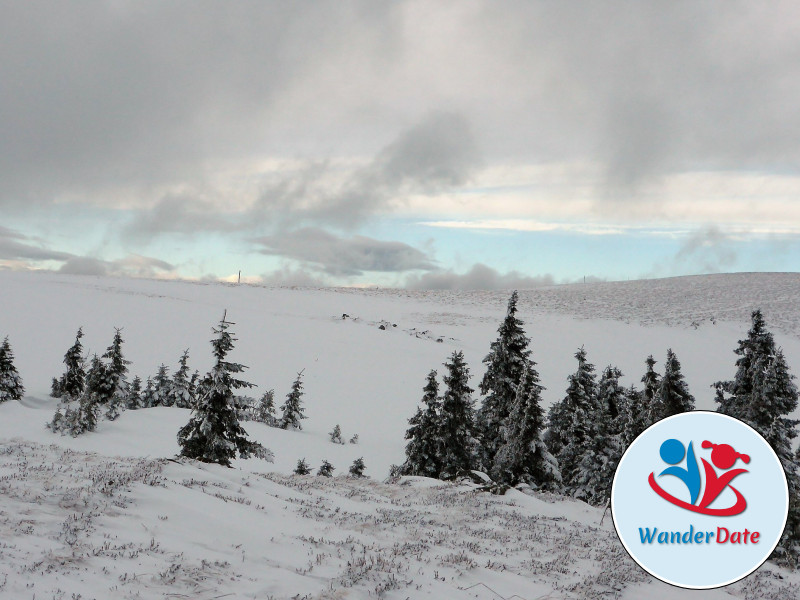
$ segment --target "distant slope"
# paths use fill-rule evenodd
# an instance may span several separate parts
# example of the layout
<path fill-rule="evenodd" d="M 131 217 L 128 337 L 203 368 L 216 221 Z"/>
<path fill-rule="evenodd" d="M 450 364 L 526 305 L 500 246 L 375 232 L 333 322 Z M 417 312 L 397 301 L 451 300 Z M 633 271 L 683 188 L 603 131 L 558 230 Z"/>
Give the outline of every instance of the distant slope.
<path fill-rule="evenodd" d="M 751 310 L 761 308 L 773 329 L 800 338 L 800 273 L 758 273 L 706 274 L 705 275 L 615 282 L 595 282 L 543 287 L 520 291 L 520 309 L 524 311 L 544 311 L 572 315 L 586 319 L 613 319 L 642 324 L 664 324 L 672 326 L 692 326 L 707 323 L 712 319 L 719 321 L 748 322 Z M 392 295 L 444 305 L 468 306 L 502 304 L 509 291 L 439 291 L 361 290 L 338 288 L 341 293 L 359 294 Z"/>

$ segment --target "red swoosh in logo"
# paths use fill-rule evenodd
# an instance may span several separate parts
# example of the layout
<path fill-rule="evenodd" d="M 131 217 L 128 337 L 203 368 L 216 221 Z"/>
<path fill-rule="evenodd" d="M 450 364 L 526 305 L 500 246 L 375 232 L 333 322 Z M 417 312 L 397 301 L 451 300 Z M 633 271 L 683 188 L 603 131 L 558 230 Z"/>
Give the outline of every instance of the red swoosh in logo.
<path fill-rule="evenodd" d="M 736 503 L 731 507 L 722 509 L 715 509 L 693 505 L 688 503 L 673 496 L 664 490 L 656 483 L 654 473 L 651 473 L 648 479 L 651 488 L 660 496 L 669 502 L 680 507 L 690 511 L 702 514 L 716 516 L 732 516 L 740 514 L 746 509 L 747 505 L 746 499 L 737 489 L 732 486 L 728 486 L 735 494 L 737 499 Z"/>

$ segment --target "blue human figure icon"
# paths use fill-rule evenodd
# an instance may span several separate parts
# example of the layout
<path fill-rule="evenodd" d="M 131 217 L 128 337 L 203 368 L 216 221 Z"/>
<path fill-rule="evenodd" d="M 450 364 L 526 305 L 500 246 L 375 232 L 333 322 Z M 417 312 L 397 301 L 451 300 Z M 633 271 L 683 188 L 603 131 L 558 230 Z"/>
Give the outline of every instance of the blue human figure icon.
<path fill-rule="evenodd" d="M 660 451 L 660 457 L 668 464 L 673 465 L 662 471 L 659 476 L 668 475 L 676 476 L 684 482 L 688 489 L 690 494 L 690 502 L 693 506 L 699 497 L 701 486 L 701 480 L 699 467 L 697 462 L 692 443 L 690 441 L 687 451 L 684 447 L 683 443 L 676 439 L 668 439 L 661 444 Z M 686 455 L 686 468 L 676 466 L 682 461 Z"/>

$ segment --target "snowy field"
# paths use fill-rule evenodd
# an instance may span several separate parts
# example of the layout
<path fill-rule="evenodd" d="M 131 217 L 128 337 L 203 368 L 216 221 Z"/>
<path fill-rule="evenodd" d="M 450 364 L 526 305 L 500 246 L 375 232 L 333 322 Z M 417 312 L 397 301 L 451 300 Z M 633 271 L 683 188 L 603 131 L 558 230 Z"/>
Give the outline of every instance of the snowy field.
<path fill-rule="evenodd" d="M 463 349 L 477 388 L 486 354 L 505 310 L 508 292 L 419 292 L 341 289 L 279 289 L 254 286 L 64 276 L 0 271 L 0 336 L 9 336 L 26 389 L 25 399 L 0 406 L 0 599 L 185 598 L 480 598 L 566 599 L 571 598 L 741 598 L 786 600 L 800 598 L 800 577 L 768 563 L 741 583 L 711 592 L 688 592 L 652 580 L 627 557 L 613 532 L 609 516 L 582 503 L 549 495 L 529 496 L 516 492 L 500 497 L 478 492 L 474 487 L 410 478 L 383 484 L 391 465 L 403 462 L 404 433 L 430 369 L 439 367 L 454 349 Z M 573 354 L 583 344 L 597 369 L 613 363 L 624 372 L 623 385 L 639 382 L 647 355 L 653 353 L 660 369 L 668 347 L 676 352 L 699 408 L 714 408 L 712 382 L 733 376 L 736 342 L 747 332 L 750 310 L 760 307 L 795 373 L 800 372 L 800 276 L 793 274 L 739 274 L 647 281 L 556 286 L 520 292 L 519 315 L 525 322 L 549 405 L 563 396 L 568 375 L 576 369 Z M 61 374 L 63 355 L 83 325 L 85 349 L 102 354 L 117 328 L 121 326 L 132 375 L 152 376 L 162 361 L 173 371 L 184 348 L 190 350 L 190 366 L 204 372 L 211 366 L 210 331 L 226 308 L 238 341 L 230 359 L 249 365 L 244 377 L 259 386 L 253 396 L 273 387 L 280 406 L 298 371 L 304 370 L 306 419 L 303 432 L 289 432 L 245 422 L 249 435 L 275 452 L 275 463 L 236 460 L 234 468 L 174 462 L 177 429 L 188 421 L 188 410 L 162 407 L 124 413 L 116 422 L 101 422 L 97 431 L 74 439 L 53 434 L 44 428 L 56 405 L 48 396 L 51 378 Z M 326 458 L 337 468 L 334 480 L 289 475 L 301 456 L 315 469 Z M 341 476 L 358 456 L 364 456 L 369 481 Z M 359 444 L 332 445 L 327 435 L 338 423 L 346 439 L 358 433 Z"/>

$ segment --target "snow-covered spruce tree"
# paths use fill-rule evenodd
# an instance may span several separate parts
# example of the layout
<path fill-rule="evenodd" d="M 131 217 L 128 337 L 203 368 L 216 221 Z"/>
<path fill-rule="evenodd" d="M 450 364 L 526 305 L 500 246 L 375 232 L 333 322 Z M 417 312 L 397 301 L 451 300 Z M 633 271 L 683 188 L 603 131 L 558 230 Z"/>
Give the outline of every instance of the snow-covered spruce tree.
<path fill-rule="evenodd" d="M 20 400 L 24 393 L 24 389 L 22 380 L 13 362 L 14 358 L 8 337 L 5 337 L 3 342 L 0 346 L 0 403 L 10 400 Z"/>
<path fill-rule="evenodd" d="M 773 556 L 781 562 L 797 567 L 800 563 L 800 475 L 798 471 L 798 463 L 792 453 L 792 441 L 797 435 L 797 421 L 787 417 L 798 407 L 798 391 L 781 349 L 777 348 L 772 334 L 767 331 L 762 313 L 757 310 L 751 314 L 751 328 L 746 339 L 742 340 L 734 351 L 739 357 L 736 362 L 737 371 L 733 380 L 716 383 L 718 411 L 744 421 L 763 436 L 769 443 L 778 456 L 784 469 L 789 487 L 789 513 L 784 533 Z"/>
<path fill-rule="evenodd" d="M 695 409 L 695 401 L 681 372 L 681 365 L 672 349 L 668 349 L 665 365 L 665 372 L 659 383 L 653 403 L 653 414 L 655 421 Z"/>
<path fill-rule="evenodd" d="M 489 353 L 482 361 L 488 367 L 479 387 L 481 392 L 485 396 L 477 415 L 478 430 L 481 441 L 481 466 L 488 472 L 492 470 L 495 455 L 503 442 L 502 430 L 509 416 L 516 394 L 516 389 L 526 368 L 531 368 L 535 365 L 530 358 L 531 351 L 527 348 L 530 342 L 523 329 L 523 322 L 516 316 L 517 310 L 518 292 L 514 291 L 509 299 L 505 318 L 499 327 L 497 339 L 491 343 Z"/>
<path fill-rule="evenodd" d="M 66 366 L 66 372 L 58 379 L 53 378 L 51 396 L 55 398 L 63 398 L 66 400 L 71 400 L 80 398 L 84 392 L 86 375 L 85 368 L 85 360 L 83 354 L 83 348 L 80 340 L 83 336 L 82 328 L 78 328 L 75 341 L 72 347 L 67 350 L 63 361 Z"/>
<path fill-rule="evenodd" d="M 365 477 L 364 472 L 366 468 L 364 463 L 363 456 L 359 458 L 355 459 L 349 469 L 349 475 L 353 477 L 360 478 Z"/>
<path fill-rule="evenodd" d="M 262 395 L 254 409 L 253 420 L 267 425 L 271 427 L 278 427 L 278 420 L 276 417 L 276 409 L 274 399 L 274 390 L 270 389 Z"/>
<path fill-rule="evenodd" d="M 84 433 L 95 431 L 100 410 L 100 398 L 108 398 L 113 391 L 111 380 L 106 371 L 106 366 L 98 356 L 94 355 L 91 368 L 86 376 L 85 388 L 79 399 L 64 395 L 52 419 L 46 426 L 54 432 L 59 432 L 63 435 L 68 434 L 75 437 Z"/>
<path fill-rule="evenodd" d="M 656 362 L 651 354 L 645 361 L 647 368 L 641 380 L 643 388 L 640 392 L 632 386 L 626 391 L 628 409 L 626 417 L 626 425 L 623 437 L 626 447 L 645 430 L 655 422 L 655 399 L 661 379 L 660 375 L 654 369 Z"/>
<path fill-rule="evenodd" d="M 153 381 L 152 406 L 172 406 L 174 399 L 172 391 L 172 380 L 169 375 L 169 369 L 163 362 L 159 367 Z"/>
<path fill-rule="evenodd" d="M 137 374 L 132 381 L 130 387 L 126 407 L 130 410 L 135 410 L 142 407 L 142 384 L 141 379 Z"/>
<path fill-rule="evenodd" d="M 405 435 L 405 439 L 409 440 L 405 448 L 406 460 L 401 468 L 401 474 L 436 478 L 440 477 L 442 448 L 439 429 L 440 423 L 441 401 L 439 394 L 436 370 L 431 370 L 427 377 L 426 384 L 423 389 L 422 410 L 418 407 L 416 413 L 409 420 L 410 426 Z"/>
<path fill-rule="evenodd" d="M 593 406 L 593 410 L 588 413 L 589 427 L 578 463 L 578 468 L 570 483 L 568 490 L 571 495 L 592 504 L 602 505 L 609 501 L 613 476 L 625 449 L 624 433 L 626 428 L 629 411 L 627 404 L 627 392 L 618 384 L 622 374 L 618 368 L 609 365 L 604 371 L 598 386 L 597 402 Z"/>
<path fill-rule="evenodd" d="M 357 434 L 355 434 L 350 438 L 349 443 L 352 444 L 357 445 L 359 441 L 359 435 Z"/>
<path fill-rule="evenodd" d="M 345 443 L 342 437 L 341 429 L 339 424 L 336 424 L 333 430 L 329 433 L 329 437 L 331 442 L 337 444 L 343 444 Z"/>
<path fill-rule="evenodd" d="M 113 376 L 109 373 L 108 366 L 95 354 L 92 358 L 89 369 L 86 375 L 85 388 L 82 397 L 92 397 L 95 404 L 107 404 L 114 393 L 115 389 Z"/>
<path fill-rule="evenodd" d="M 302 430 L 301 420 L 307 418 L 304 414 L 304 410 L 302 407 L 302 398 L 303 394 L 302 385 L 302 377 L 303 371 L 300 371 L 292 385 L 292 388 L 281 408 L 282 414 L 280 421 L 280 427 L 283 429 Z"/>
<path fill-rule="evenodd" d="M 492 475 L 495 480 L 512 486 L 521 483 L 526 483 L 537 488 L 548 487 L 561 481 L 557 462 L 548 450 L 540 435 L 544 425 L 544 412 L 540 405 L 542 388 L 535 370 L 526 368 L 516 390 L 516 394 L 507 423 L 503 430 L 503 442 L 495 457 Z"/>
<path fill-rule="evenodd" d="M 587 354 L 583 346 L 575 354 L 578 364 L 577 371 L 568 377 L 568 387 L 564 398 L 552 406 L 548 414 L 548 429 L 544 436 L 549 451 L 557 458 L 564 488 L 568 493 L 572 491 L 575 483 L 585 443 L 594 433 L 590 419 L 597 413 L 597 383 L 595 377 L 595 367 L 587 361 Z"/>
<path fill-rule="evenodd" d="M 625 392 L 627 399 L 627 413 L 625 419 L 625 427 L 623 433 L 623 439 L 625 448 L 653 423 L 651 420 L 651 403 L 644 390 L 637 390 L 632 384 Z"/>
<path fill-rule="evenodd" d="M 229 466 L 238 453 L 241 458 L 253 456 L 272 461 L 272 453 L 260 444 L 247 439 L 245 431 L 237 419 L 234 396 L 234 390 L 254 386 L 248 382 L 238 379 L 234 375 L 243 371 L 246 367 L 238 363 L 228 362 L 225 358 L 233 348 L 235 339 L 228 330 L 233 323 L 226 321 L 225 314 L 218 326 L 212 329 L 217 337 L 211 341 L 215 363 L 211 371 L 205 376 L 203 388 L 204 394 L 199 398 L 189 421 L 178 433 L 178 442 L 181 448 L 180 455 L 201 461 Z"/>
<path fill-rule="evenodd" d="M 332 477 L 335 468 L 328 460 L 323 460 L 322 463 L 317 472 L 317 476 Z"/>
<path fill-rule="evenodd" d="M 192 408 L 194 404 L 195 400 L 192 388 L 192 383 L 190 377 L 188 364 L 189 352 L 187 348 L 183 353 L 179 361 L 179 367 L 173 375 L 169 391 L 169 405 L 173 405 L 179 408 Z"/>
<path fill-rule="evenodd" d="M 647 369 L 641 379 L 643 386 L 642 392 L 649 412 L 648 419 L 651 425 L 657 420 L 652 412 L 658 389 L 660 385 L 661 377 L 654 368 L 657 363 L 651 354 L 647 358 L 645 362 Z"/>
<path fill-rule="evenodd" d="M 468 386 L 469 370 L 462 351 L 454 351 L 446 365 L 447 374 L 443 377 L 446 389 L 443 395 L 440 416 L 439 436 L 441 441 L 441 451 L 440 455 L 441 465 L 440 477 L 444 479 L 452 479 L 460 475 L 467 473 L 476 467 L 478 448 L 475 427 L 474 401 L 472 397 L 473 389 Z"/>
<path fill-rule="evenodd" d="M 122 353 L 122 347 L 123 341 L 120 328 L 115 328 L 115 334 L 111 345 L 102 357 L 108 361 L 106 372 L 112 392 L 108 398 L 105 416 L 110 420 L 115 420 L 128 403 L 129 387 L 127 376 L 129 361 L 125 359 Z"/>
<path fill-rule="evenodd" d="M 155 406 L 155 392 L 152 378 L 148 377 L 144 388 L 141 393 L 141 400 L 140 404 L 142 408 L 149 408 Z"/>
<path fill-rule="evenodd" d="M 296 467 L 293 472 L 298 475 L 309 475 L 311 472 L 310 466 L 304 458 L 298 460 Z"/>

